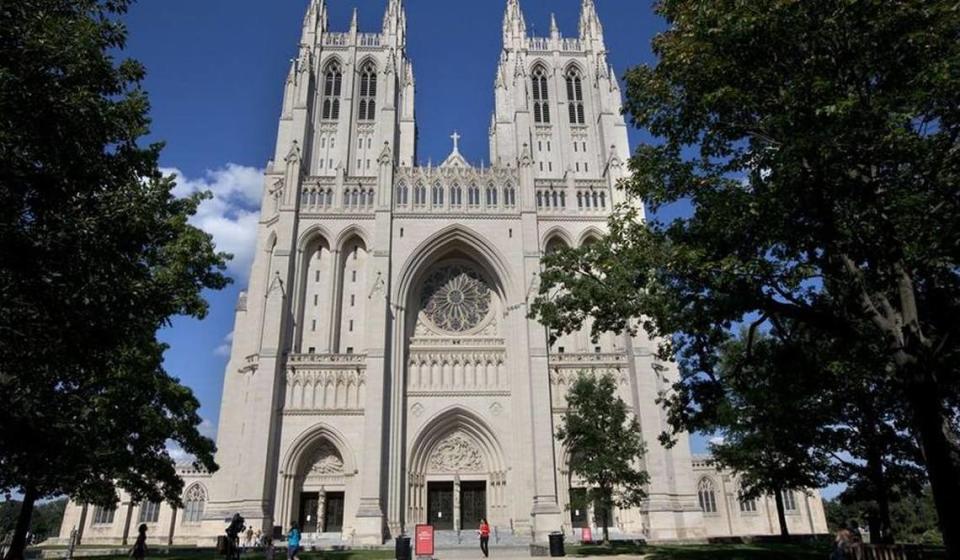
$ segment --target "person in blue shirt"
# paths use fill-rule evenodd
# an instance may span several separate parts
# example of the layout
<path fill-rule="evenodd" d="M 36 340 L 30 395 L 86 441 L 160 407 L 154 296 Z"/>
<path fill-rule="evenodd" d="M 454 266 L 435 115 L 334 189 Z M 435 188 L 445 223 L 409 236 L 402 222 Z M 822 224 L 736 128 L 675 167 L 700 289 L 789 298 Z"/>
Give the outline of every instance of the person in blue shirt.
<path fill-rule="evenodd" d="M 298 526 L 295 522 L 288 533 L 288 543 L 287 552 L 288 560 L 300 560 L 298 554 L 300 551 L 300 545 L 301 535 Z"/>

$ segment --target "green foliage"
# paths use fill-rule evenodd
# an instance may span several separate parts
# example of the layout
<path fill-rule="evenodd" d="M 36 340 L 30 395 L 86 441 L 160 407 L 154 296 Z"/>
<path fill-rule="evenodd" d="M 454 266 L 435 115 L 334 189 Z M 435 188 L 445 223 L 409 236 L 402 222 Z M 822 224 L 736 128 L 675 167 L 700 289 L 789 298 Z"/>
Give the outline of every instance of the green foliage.
<path fill-rule="evenodd" d="M 919 493 L 903 493 L 891 505 L 892 527 L 895 540 L 899 543 L 934 545 L 943 545 L 943 537 L 937 525 L 937 515 L 930 488 L 926 487 Z M 829 528 L 835 530 L 847 525 L 852 521 L 856 521 L 863 527 L 868 526 L 868 517 L 875 514 L 876 505 L 871 500 L 858 500 L 857 496 L 844 492 L 835 499 L 824 502 Z"/>
<path fill-rule="evenodd" d="M 582 373 L 570 389 L 567 399 L 568 407 L 558 431 L 558 438 L 566 447 L 570 456 L 570 469 L 589 485 L 587 492 L 588 500 L 598 504 L 603 526 L 605 542 L 609 541 L 607 512 L 613 507 L 629 507 L 637 505 L 646 495 L 643 487 L 650 481 L 647 473 L 640 466 L 645 449 L 638 420 L 630 415 L 626 404 L 617 394 L 617 381 L 609 374 L 598 377 Z"/>
<path fill-rule="evenodd" d="M 688 415 L 692 423 L 709 432 L 717 432 L 723 436 L 723 442 L 712 445 L 713 456 L 722 465 L 740 475 L 740 493 L 743 498 L 752 499 L 787 491 L 821 487 L 826 481 L 831 458 L 822 445 L 823 427 L 827 422 L 824 403 L 826 379 L 810 367 L 803 348 L 786 344 L 767 336 L 747 337 L 745 341 L 731 341 L 722 349 L 717 379 L 698 380 L 720 394 L 711 399 L 697 397 L 706 404 L 693 414 L 688 406 L 670 410 L 672 414 Z M 777 500 L 782 534 L 788 534 L 782 504 Z"/>
<path fill-rule="evenodd" d="M 960 344 L 956 318 L 960 311 L 960 201 L 957 197 L 960 162 L 960 13 L 953 0 L 829 0 L 818 2 L 771 0 L 663 0 L 656 5 L 669 27 L 653 42 L 658 64 L 633 68 L 627 75 L 627 111 L 634 125 L 648 129 L 660 142 L 640 147 L 630 162 L 632 176 L 622 184 L 631 198 L 644 201 L 654 210 L 687 205 L 691 211 L 672 221 L 644 220 L 639 210 L 624 207 L 611 221 L 609 237 L 594 245 L 549 256 L 539 298 L 531 310 L 559 334 L 581 327 L 588 316 L 595 318 L 594 333 L 639 328 L 633 317 L 645 317 L 643 328 L 664 340 L 660 357 L 678 359 L 683 377 L 669 403 L 676 430 L 724 392 L 709 384 L 692 400 L 690 387 L 703 377 L 719 377 L 721 350 L 741 324 L 785 338 L 796 327 L 836 348 L 869 347 L 887 360 L 890 369 L 870 379 L 879 395 L 896 398 L 904 424 L 919 443 L 952 555 L 960 558 L 960 543 L 948 541 L 960 532 L 960 449 L 954 412 L 960 402 Z M 857 385 L 864 371 L 853 371 L 846 388 Z"/>
<path fill-rule="evenodd" d="M 58 536 L 67 503 L 66 498 L 59 499 L 40 504 L 35 507 L 29 530 L 31 534 L 35 536 L 38 542 L 48 538 Z M 7 500 L 0 503 L 0 543 L 8 542 L 15 528 L 17 518 L 22 502 L 15 500 Z"/>
<path fill-rule="evenodd" d="M 136 499 L 166 500 L 179 505 L 182 485 L 166 445 L 175 441 L 205 468 L 215 470 L 213 442 L 199 434 L 199 404 L 190 391 L 162 369 L 164 346 L 155 335 L 175 314 L 203 318 L 208 308 L 201 291 L 225 287 L 225 254 L 216 253 L 210 236 L 188 224 L 203 196 L 177 200 L 171 193 L 174 179 L 162 176 L 157 165 L 161 145 L 141 146 L 139 141 L 148 131 L 148 100 L 140 85 L 145 70 L 137 62 L 112 58 L 124 47 L 125 32 L 119 18 L 128 8 L 129 0 L 21 0 L 0 5 L 0 287 L 0 484 L 1 491 L 21 490 L 26 502 L 64 494 L 85 502 L 112 505 L 117 499 L 114 482 Z"/>

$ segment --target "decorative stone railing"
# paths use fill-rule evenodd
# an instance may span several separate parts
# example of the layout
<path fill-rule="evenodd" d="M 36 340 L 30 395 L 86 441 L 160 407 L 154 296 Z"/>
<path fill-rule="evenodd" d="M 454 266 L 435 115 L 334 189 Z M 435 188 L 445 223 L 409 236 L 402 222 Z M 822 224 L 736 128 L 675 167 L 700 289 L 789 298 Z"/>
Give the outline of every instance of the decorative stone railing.
<path fill-rule="evenodd" d="M 627 356 L 623 353 L 587 353 L 561 354 L 550 355 L 550 381 L 553 389 L 551 393 L 553 401 L 552 405 L 555 412 L 566 410 L 566 396 L 570 388 L 581 375 L 593 376 L 612 375 L 618 386 L 618 396 L 626 402 L 630 402 Z"/>
<path fill-rule="evenodd" d="M 288 365 L 295 368 L 312 367 L 353 367 L 358 366 L 365 370 L 366 362 L 366 354 L 310 353 L 302 353 L 288 355 L 287 361 Z"/>
<path fill-rule="evenodd" d="M 562 38 L 560 46 L 561 50 L 569 52 L 574 51 L 579 51 L 583 50 L 581 41 L 577 38 Z"/>
<path fill-rule="evenodd" d="M 505 363 L 505 353 L 502 349 L 458 351 L 444 350 L 426 350 L 412 348 L 408 359 L 407 380 L 408 391 L 428 394 L 432 392 L 451 392 L 502 391 L 510 388 Z"/>
<path fill-rule="evenodd" d="M 625 353 L 555 353 L 551 354 L 550 361 L 552 367 L 565 369 L 576 368 L 593 368 L 605 366 L 623 367 L 627 367 L 627 357 Z"/>
<path fill-rule="evenodd" d="M 358 36 L 358 43 L 360 47 L 379 47 L 381 43 L 381 36 L 378 34 L 367 33 L 363 33 Z"/>
<path fill-rule="evenodd" d="M 285 412 L 300 411 L 354 413 L 362 410 L 365 402 L 366 380 L 366 356 L 362 354 L 294 354 L 287 358 Z"/>
<path fill-rule="evenodd" d="M 542 37 L 531 37 L 528 42 L 528 46 L 529 50 L 538 51 L 548 51 L 552 50 L 550 43 L 550 39 Z"/>
<path fill-rule="evenodd" d="M 323 35 L 323 46 L 347 46 L 349 43 L 350 35 L 347 33 L 336 33 L 330 32 Z"/>

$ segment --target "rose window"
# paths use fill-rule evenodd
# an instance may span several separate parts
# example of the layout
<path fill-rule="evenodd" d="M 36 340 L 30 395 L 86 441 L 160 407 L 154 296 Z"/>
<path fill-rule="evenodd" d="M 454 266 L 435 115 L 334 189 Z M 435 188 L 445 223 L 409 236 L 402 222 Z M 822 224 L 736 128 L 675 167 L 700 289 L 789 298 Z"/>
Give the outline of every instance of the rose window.
<path fill-rule="evenodd" d="M 434 326 L 443 331 L 458 333 L 470 330 L 478 326 L 489 313 L 491 302 L 491 293 L 488 285 L 475 270 L 461 265 L 452 265 L 440 268 L 431 273 L 425 281 L 421 299 L 421 304 L 424 315 Z"/>

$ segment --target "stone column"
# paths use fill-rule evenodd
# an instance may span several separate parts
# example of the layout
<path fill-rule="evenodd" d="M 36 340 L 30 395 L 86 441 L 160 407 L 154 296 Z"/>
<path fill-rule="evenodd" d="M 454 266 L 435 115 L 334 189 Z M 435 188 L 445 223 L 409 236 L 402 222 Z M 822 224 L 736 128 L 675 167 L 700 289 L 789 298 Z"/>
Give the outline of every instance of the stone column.
<path fill-rule="evenodd" d="M 453 491 L 453 512 L 454 530 L 460 530 L 462 525 L 461 514 L 461 498 L 460 491 L 461 483 L 459 475 L 457 475 L 454 480 Z"/>
<path fill-rule="evenodd" d="M 324 487 L 321 487 L 318 497 L 318 502 L 316 514 L 317 526 L 316 533 L 324 533 L 325 515 L 326 492 Z"/>
<path fill-rule="evenodd" d="M 532 446 L 533 492 L 532 517 L 535 539 L 544 541 L 550 532 L 559 530 L 562 517 L 556 494 L 555 442 L 552 410 L 552 404 L 549 370 L 548 343 L 546 329 L 534 319 L 528 318 L 524 321 L 526 334 L 529 409 Z M 527 307 L 539 290 L 540 257 L 540 234 L 534 195 L 533 163 L 528 146 L 524 145 L 520 161 L 520 185 L 522 204 L 521 218 L 523 255 L 523 274 Z"/>
<path fill-rule="evenodd" d="M 390 308 L 391 278 L 390 260 L 392 237 L 391 197 L 393 178 L 393 163 L 390 146 L 386 144 L 378 160 L 379 169 L 378 182 L 379 200 L 383 203 L 377 207 L 370 257 L 367 262 L 367 292 L 360 297 L 367 297 L 365 326 L 366 338 L 367 390 L 366 394 L 360 504 L 357 515 L 357 535 L 362 544 L 382 544 L 384 539 L 384 494 L 389 486 L 391 493 L 390 509 L 399 516 L 399 494 L 395 498 L 393 490 L 399 491 L 400 485 L 393 469 L 388 467 L 386 477 L 384 471 L 386 461 L 392 466 L 400 451 L 396 450 L 385 458 L 384 450 L 389 447 L 389 434 L 384 432 L 384 416 L 392 413 L 388 396 L 391 386 L 391 367 L 393 363 L 389 341 L 392 317 Z M 396 519 L 391 518 L 392 530 L 396 531 Z"/>

